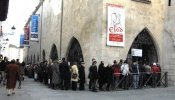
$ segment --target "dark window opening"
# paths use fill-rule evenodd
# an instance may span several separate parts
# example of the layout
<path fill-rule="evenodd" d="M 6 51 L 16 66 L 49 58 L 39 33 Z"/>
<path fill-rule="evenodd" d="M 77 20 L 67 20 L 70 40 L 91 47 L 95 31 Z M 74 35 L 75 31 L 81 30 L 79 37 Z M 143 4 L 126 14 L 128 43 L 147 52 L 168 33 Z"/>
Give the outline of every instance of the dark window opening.
<path fill-rule="evenodd" d="M 149 33 L 149 32 L 146 28 L 142 30 L 138 35 L 133 42 L 133 44 L 132 44 L 130 49 L 128 53 L 128 59 L 130 59 L 130 61 L 136 61 L 147 62 L 151 63 L 156 62 L 158 62 L 158 57 L 155 45 L 154 46 L 154 42 L 152 38 Z M 138 49 L 142 50 L 142 56 L 132 56 L 131 48 L 132 49 Z"/>
<path fill-rule="evenodd" d="M 77 62 L 79 64 L 82 62 L 84 62 L 84 60 L 82 52 L 81 47 L 77 39 L 76 38 L 72 38 L 70 45 L 70 48 L 68 50 L 68 54 L 67 59 L 70 63 L 71 65 L 73 62 Z"/>
<path fill-rule="evenodd" d="M 58 57 L 57 48 L 55 44 L 53 44 L 50 54 L 50 58 L 53 60 L 58 60 Z"/>

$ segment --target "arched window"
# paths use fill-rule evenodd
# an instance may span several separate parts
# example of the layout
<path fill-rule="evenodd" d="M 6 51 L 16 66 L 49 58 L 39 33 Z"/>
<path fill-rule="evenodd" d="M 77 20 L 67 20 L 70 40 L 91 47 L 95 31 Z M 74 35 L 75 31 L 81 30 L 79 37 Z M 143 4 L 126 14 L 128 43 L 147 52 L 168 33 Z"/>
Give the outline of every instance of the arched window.
<path fill-rule="evenodd" d="M 50 58 L 53 60 L 57 60 L 58 59 L 58 55 L 56 45 L 54 44 L 53 43 L 50 54 Z"/>
<path fill-rule="evenodd" d="M 84 62 L 84 60 L 82 52 L 81 47 L 77 39 L 73 37 L 71 41 L 68 49 L 68 53 L 67 60 L 71 62 L 69 63 L 78 62 L 76 63 Z"/>

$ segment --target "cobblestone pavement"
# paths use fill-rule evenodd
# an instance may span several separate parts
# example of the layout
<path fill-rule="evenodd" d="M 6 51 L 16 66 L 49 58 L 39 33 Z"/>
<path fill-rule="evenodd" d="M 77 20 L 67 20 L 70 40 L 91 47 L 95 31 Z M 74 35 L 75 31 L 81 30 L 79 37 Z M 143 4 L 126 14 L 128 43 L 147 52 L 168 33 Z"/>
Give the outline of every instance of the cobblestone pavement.
<path fill-rule="evenodd" d="M 0 100 L 175 100 L 175 88 L 174 86 L 170 86 L 166 88 L 156 88 L 144 89 L 132 90 L 116 91 L 104 92 L 106 91 L 94 92 L 96 93 L 87 90 L 86 88 L 86 91 L 77 91 L 67 90 L 69 91 L 61 90 L 53 90 L 49 88 L 43 84 L 36 82 L 32 79 L 30 79 L 26 78 L 23 82 L 22 85 L 23 83 L 22 89 L 16 89 L 16 94 L 11 96 L 7 96 L 7 92 L 5 86 L 4 87 L 1 83 L 0 88 Z"/>

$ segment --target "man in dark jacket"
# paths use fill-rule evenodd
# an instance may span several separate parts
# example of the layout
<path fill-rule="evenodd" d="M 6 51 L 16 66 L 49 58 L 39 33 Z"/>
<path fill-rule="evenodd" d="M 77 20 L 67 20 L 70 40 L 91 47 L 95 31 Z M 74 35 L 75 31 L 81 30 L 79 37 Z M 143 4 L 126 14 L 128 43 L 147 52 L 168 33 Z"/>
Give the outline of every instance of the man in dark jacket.
<path fill-rule="evenodd" d="M 97 92 L 96 83 L 98 78 L 97 65 L 96 67 L 97 62 L 95 60 L 92 65 L 92 67 L 90 67 L 90 71 L 91 75 L 90 79 L 92 83 L 92 90 L 93 92 Z"/>
<path fill-rule="evenodd" d="M 109 88 L 111 85 L 113 78 L 113 72 L 112 68 L 110 64 L 108 64 L 106 68 L 105 66 L 105 79 L 107 84 L 106 88 L 106 92 L 107 91 L 111 90 Z"/>
<path fill-rule="evenodd" d="M 132 68 L 133 78 L 133 85 L 134 89 L 137 89 L 139 86 L 139 66 L 137 61 L 133 62 Z"/>
<path fill-rule="evenodd" d="M 98 81 L 99 85 L 99 90 L 103 90 L 103 88 L 102 88 L 105 82 L 104 78 L 105 76 L 104 71 L 105 73 L 104 68 L 105 70 L 104 62 L 102 60 L 98 67 L 98 73 L 99 77 Z"/>
<path fill-rule="evenodd" d="M 65 90 L 63 89 L 68 90 L 69 86 L 70 79 L 71 75 L 70 71 L 70 67 L 66 61 L 65 62 L 65 58 L 62 58 L 62 63 L 60 63 L 59 68 L 60 72 L 61 84 L 61 89 L 63 90 Z"/>

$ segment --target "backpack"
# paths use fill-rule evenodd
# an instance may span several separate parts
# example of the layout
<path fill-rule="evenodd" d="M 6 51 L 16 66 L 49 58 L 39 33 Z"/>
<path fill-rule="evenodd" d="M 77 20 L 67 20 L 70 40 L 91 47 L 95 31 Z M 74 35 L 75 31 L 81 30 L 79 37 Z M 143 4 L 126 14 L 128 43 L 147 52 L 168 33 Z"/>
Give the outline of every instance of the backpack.
<path fill-rule="evenodd" d="M 76 79 L 78 75 L 76 73 L 72 73 L 72 78 L 75 79 Z"/>

